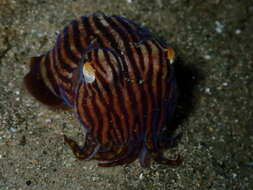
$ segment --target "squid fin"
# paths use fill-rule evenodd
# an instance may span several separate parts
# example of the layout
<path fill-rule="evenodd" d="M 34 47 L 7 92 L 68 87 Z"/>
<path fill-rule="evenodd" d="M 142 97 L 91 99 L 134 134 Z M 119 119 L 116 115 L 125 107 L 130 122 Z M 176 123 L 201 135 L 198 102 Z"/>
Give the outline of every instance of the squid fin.
<path fill-rule="evenodd" d="M 56 107 L 60 107 L 63 105 L 63 101 L 58 97 L 52 93 L 43 80 L 40 69 L 40 63 L 44 55 L 41 56 L 37 57 L 33 57 L 30 62 L 30 70 L 28 74 L 27 73 L 23 80 L 23 81 L 26 88 L 32 96 L 34 96 L 37 100 L 46 105 Z"/>

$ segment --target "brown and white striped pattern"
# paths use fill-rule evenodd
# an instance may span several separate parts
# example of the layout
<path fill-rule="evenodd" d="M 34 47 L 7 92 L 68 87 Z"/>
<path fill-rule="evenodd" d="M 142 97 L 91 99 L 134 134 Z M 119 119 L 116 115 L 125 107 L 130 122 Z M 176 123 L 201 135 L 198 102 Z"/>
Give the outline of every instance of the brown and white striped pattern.
<path fill-rule="evenodd" d="M 113 165 L 112 163 L 121 164 L 133 161 L 142 151 L 142 157 L 146 157 L 147 152 L 154 153 L 158 161 L 159 155 L 158 144 L 160 132 L 168 115 L 173 113 L 168 113 L 168 106 L 170 106 L 170 100 L 174 99 L 175 93 L 174 83 L 168 80 L 171 76 L 171 67 L 168 62 L 165 47 L 148 32 L 132 22 L 119 16 L 106 16 L 102 14 L 96 14 L 86 17 L 81 17 L 69 23 L 59 35 L 54 48 L 45 55 L 41 62 L 41 72 L 46 85 L 52 92 L 62 99 L 69 105 L 74 107 L 80 121 L 87 130 L 88 137 L 94 143 L 93 150 L 97 145 L 102 147 L 95 150 L 93 158 L 106 161 Z M 89 62 L 95 71 L 95 81 L 87 84 L 83 79 L 81 69 L 86 62 Z M 87 153 L 84 149 L 77 151 L 77 147 L 74 142 L 66 137 L 67 141 L 70 145 L 77 156 L 83 154 L 82 158 L 84 158 L 85 153 L 90 155 L 91 149 L 87 148 Z"/>

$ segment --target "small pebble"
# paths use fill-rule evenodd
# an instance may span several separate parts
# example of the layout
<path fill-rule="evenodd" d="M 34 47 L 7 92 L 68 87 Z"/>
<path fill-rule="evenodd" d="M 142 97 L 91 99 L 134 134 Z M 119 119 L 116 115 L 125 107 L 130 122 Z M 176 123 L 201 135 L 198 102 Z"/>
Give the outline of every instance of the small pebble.
<path fill-rule="evenodd" d="M 205 91 L 206 93 L 210 94 L 210 88 L 206 88 Z"/>
<path fill-rule="evenodd" d="M 142 172 L 139 177 L 139 178 L 141 181 L 144 177 Z"/>
<path fill-rule="evenodd" d="M 221 22 L 217 21 L 215 21 L 216 27 L 215 29 L 217 33 L 222 33 L 224 28 L 224 26 Z"/>
<path fill-rule="evenodd" d="M 209 60 L 211 59 L 211 56 L 210 55 L 206 55 L 205 54 L 204 59 Z"/>
<path fill-rule="evenodd" d="M 228 86 L 228 84 L 229 83 L 225 82 L 221 85 L 226 86 Z"/>
<path fill-rule="evenodd" d="M 15 92 L 16 95 L 19 95 L 20 93 L 19 89 L 18 91 L 17 89 Z"/>
<path fill-rule="evenodd" d="M 239 35 L 241 32 L 241 30 L 240 29 L 236 29 L 235 32 L 235 34 Z"/>
<path fill-rule="evenodd" d="M 10 128 L 11 132 L 16 132 L 17 130 L 18 129 L 12 127 Z"/>

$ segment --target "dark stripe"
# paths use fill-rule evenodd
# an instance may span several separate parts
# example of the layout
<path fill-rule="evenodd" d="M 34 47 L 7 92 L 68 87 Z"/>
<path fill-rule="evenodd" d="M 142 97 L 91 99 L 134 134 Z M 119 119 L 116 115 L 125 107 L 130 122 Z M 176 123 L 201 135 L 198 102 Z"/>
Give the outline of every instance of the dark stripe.
<path fill-rule="evenodd" d="M 145 62 L 141 61 L 140 60 L 141 59 L 143 59 L 143 55 L 140 49 L 140 48 L 137 47 L 136 50 L 137 55 L 139 58 L 139 61 L 140 69 L 141 69 L 143 73 L 144 71 L 144 66 L 145 68 L 144 64 L 144 63 Z M 141 57 L 142 58 L 140 58 L 140 57 Z M 142 74 L 142 76 L 143 76 L 143 75 Z"/>
<path fill-rule="evenodd" d="M 99 51 L 104 51 L 100 49 L 95 49 L 97 50 L 93 51 L 93 56 L 95 59 L 96 68 L 97 67 L 99 67 L 99 69 L 102 73 L 106 75 L 107 73 L 107 72 L 104 67 L 103 65 L 105 64 L 101 62 L 99 56 Z"/>
<path fill-rule="evenodd" d="M 131 53 L 132 53 L 133 60 L 137 59 L 136 56 L 137 58 L 140 54 L 140 49 L 138 48 L 137 39 L 137 32 L 131 29 L 131 26 L 127 25 L 128 26 L 122 25 L 122 24 L 120 21 L 113 17 L 111 17 L 112 21 L 114 21 L 117 26 L 118 24 L 119 28 L 121 28 L 125 35 L 127 39 Z M 142 73 L 144 66 L 145 65 L 142 65 L 136 60 L 134 67 L 136 64 L 136 68 L 137 76 L 135 72 L 135 76 L 138 77 L 137 80 L 141 78 Z M 131 57 L 130 58 L 131 60 Z"/>
<path fill-rule="evenodd" d="M 109 101 L 117 97 L 113 96 L 110 85 L 109 86 L 103 77 L 98 74 L 96 74 L 96 77 L 98 77 L 98 80 L 96 81 L 100 81 L 103 85 L 105 88 L 106 89 L 101 89 L 101 92 L 99 92 L 99 94 L 104 95 L 108 95 L 108 99 Z M 114 116 L 115 115 L 117 118 L 117 115 L 114 109 L 113 109 L 114 107 L 111 108 L 108 104 L 104 104 L 108 106 L 107 107 L 108 112 L 112 112 Z M 97 65 L 95 66 L 99 65 L 99 58 L 97 53 L 99 52 L 97 50 L 94 56 L 94 60 Z M 116 123 L 117 125 L 112 127 L 116 128 L 115 127 L 117 128 L 120 123 L 119 124 L 119 120 L 120 119 L 116 118 Z M 109 64 L 106 66 L 110 67 L 112 66 L 110 61 L 107 59 L 106 63 Z M 116 133 L 119 138 L 122 139 L 122 132 L 118 133 Z M 105 52 L 103 50 L 104 56 L 106 56 Z M 100 91 L 100 88 L 98 88 L 99 89 Z M 105 92 L 103 91 L 106 90 Z M 113 74 L 115 74 L 114 72 Z M 115 88 L 114 86 L 113 88 Z M 106 57 L 105 58 L 106 60 Z M 111 118 L 111 115 L 110 116 Z"/>
<path fill-rule="evenodd" d="M 95 27 L 101 29 L 99 30 L 104 32 L 102 34 L 104 37 L 97 36 L 103 44 L 105 44 L 104 42 L 105 38 L 108 39 L 109 37 L 111 44 L 115 47 L 112 47 L 116 49 L 118 45 L 117 46 L 116 41 L 108 30 L 108 27 L 104 27 L 101 22 L 100 22 L 98 18 L 94 18 L 94 21 L 93 19 L 95 26 Z M 120 107 L 124 109 L 122 110 L 124 115 L 124 118 L 129 118 L 129 115 L 126 110 L 127 110 L 125 105 L 123 104 L 125 103 L 122 98 L 124 97 L 121 95 L 117 96 L 120 98 L 119 101 L 120 105 L 121 105 Z M 130 126 L 129 120 L 126 119 L 126 126 Z M 120 93 L 121 93 L 121 90 L 119 89 L 116 90 Z M 119 125 L 118 127 L 120 128 L 124 127 Z M 125 136 L 123 137 L 126 137 L 126 133 L 124 133 Z M 130 112 L 132 111 L 130 110 L 129 110 Z M 113 98 L 115 98 L 114 96 Z M 126 138 L 125 140 L 127 140 Z"/>
<path fill-rule="evenodd" d="M 145 122 L 146 120 L 145 115 L 147 115 L 148 108 L 148 104 L 150 104 L 151 103 L 148 98 L 149 96 L 149 92 L 146 84 L 149 83 L 148 75 L 145 75 L 144 71 L 146 70 L 145 66 L 149 69 L 151 65 L 147 64 L 145 64 L 144 60 L 144 56 L 149 56 L 147 55 L 143 55 L 143 53 L 140 48 L 136 48 L 140 51 L 137 51 L 138 53 L 139 62 L 142 67 L 144 75 L 143 73 L 143 77 L 145 78 L 141 79 L 145 81 L 141 81 L 145 84 L 139 84 L 141 92 L 140 92 L 142 96 L 142 105 L 141 103 L 142 109 L 141 117 L 140 115 L 141 121 L 141 130 L 140 132 L 142 136 L 144 136 L 145 126 Z"/>
<path fill-rule="evenodd" d="M 113 52 L 109 51 L 104 51 L 105 58 L 106 62 L 110 67 L 112 69 L 113 79 L 113 84 L 111 84 L 113 87 L 114 85 L 114 87 L 119 85 L 119 84 L 123 79 L 123 72 L 121 62 L 117 56 Z M 117 63 L 113 63 L 113 59 L 111 59 L 109 53 L 110 53 L 113 58 L 114 58 Z"/>
<path fill-rule="evenodd" d="M 73 96 L 71 80 L 63 75 L 62 72 L 61 67 L 59 67 L 59 63 L 57 63 L 58 60 L 56 58 L 56 50 L 54 47 L 54 49 L 50 51 L 53 51 L 53 58 L 54 62 L 53 66 L 55 71 L 55 75 L 54 75 L 57 79 L 57 84 L 59 91 L 58 90 L 59 95 L 64 101 L 69 106 L 73 104 Z M 60 90 L 61 87 L 61 92 Z"/>
<path fill-rule="evenodd" d="M 45 59 L 45 63 L 46 75 L 53 88 L 54 92 L 57 94 L 59 94 L 59 92 L 56 80 L 55 79 L 54 75 L 51 70 L 50 67 L 50 66 L 54 64 L 52 60 L 52 63 L 49 58 L 50 55 L 48 54 L 52 54 L 51 50 L 50 52 L 48 52 Z"/>
<path fill-rule="evenodd" d="M 121 136 L 125 138 L 123 139 L 126 140 L 128 139 L 128 120 L 127 122 L 128 116 L 127 110 L 126 108 L 122 98 L 123 98 L 121 88 L 120 90 L 119 84 L 116 84 L 123 81 L 116 81 L 120 79 L 117 77 L 116 76 L 120 74 L 121 74 L 121 72 L 117 73 L 113 64 L 108 54 L 108 52 L 104 52 L 105 57 L 106 61 L 108 64 L 112 69 L 113 74 L 114 78 L 114 84 L 112 84 L 115 91 L 119 93 L 112 95 L 111 94 L 111 98 L 114 98 L 118 100 L 120 104 L 116 105 L 114 103 L 114 101 L 112 101 L 112 113 L 117 116 L 116 119 L 116 123 L 117 125 L 113 127 L 115 128 L 116 126 L 120 132 Z M 119 107 L 119 108 L 124 115 L 124 120 L 121 124 L 119 117 L 119 113 L 116 112 L 115 106 L 120 106 Z"/>
<path fill-rule="evenodd" d="M 75 96 L 74 106 L 75 112 L 77 116 L 78 119 L 84 127 L 85 129 L 89 129 L 90 127 L 88 123 L 84 121 L 82 117 L 83 117 L 83 115 L 80 111 L 80 110 L 78 106 L 81 99 L 80 98 L 81 93 L 80 95 L 80 88 L 84 85 L 79 85 L 77 88 L 77 96 Z M 87 143 L 87 140 L 86 141 Z"/>
<path fill-rule="evenodd" d="M 84 17 L 83 20 L 83 24 L 85 29 L 87 33 L 86 40 L 87 44 L 89 44 L 89 47 L 93 46 L 92 41 L 94 44 L 94 40 L 95 40 L 95 43 L 101 43 L 99 39 L 95 38 L 97 37 L 93 30 L 92 29 L 91 23 L 89 22 L 89 18 L 91 17 Z M 96 42 L 97 41 L 98 39 L 98 42 Z"/>
<path fill-rule="evenodd" d="M 143 111 L 142 116 L 139 117 L 142 118 L 143 128 L 141 130 L 142 135 L 144 136 L 144 134 L 147 129 L 147 124 L 149 124 L 149 118 L 148 118 L 151 110 L 150 108 L 152 104 L 151 93 L 153 91 L 150 91 L 149 85 L 152 81 L 152 76 L 150 76 L 152 68 L 152 63 L 150 59 L 150 53 L 147 48 L 145 42 L 142 42 L 141 46 L 137 49 L 140 49 L 139 61 L 142 66 L 143 64 L 143 84 L 139 84 L 142 96 L 142 109 Z"/>
<path fill-rule="evenodd" d="M 103 123 L 103 127 L 101 131 L 102 134 L 103 131 L 107 132 L 107 138 L 109 138 L 110 132 L 111 131 L 114 129 L 109 127 L 112 127 L 110 126 L 110 122 L 112 119 L 111 114 L 110 114 L 112 111 L 107 102 L 108 101 L 110 101 L 110 99 L 108 97 L 108 93 L 105 93 L 103 94 L 100 89 L 97 83 L 98 82 L 94 83 L 94 90 L 95 88 L 97 92 L 96 92 L 99 97 L 99 99 L 103 105 L 105 109 L 102 111 L 101 111 L 103 115 L 103 117 L 109 118 L 108 119 L 107 124 Z M 101 143 L 104 142 L 104 139 L 101 139 Z M 118 142 L 120 141 L 117 139 L 113 139 L 116 140 Z M 113 116 L 116 117 L 116 115 Z M 103 134 L 100 135 L 103 136 Z M 110 140 L 112 140 L 111 138 Z M 106 100 L 107 98 L 107 101 Z M 104 129 L 105 128 L 107 129 Z"/>
<path fill-rule="evenodd" d="M 164 62 L 164 53 L 154 41 L 150 41 L 150 44 L 154 55 L 153 57 L 153 61 L 158 63 L 158 70 L 155 70 L 154 79 L 155 84 L 153 88 L 153 92 L 155 99 L 154 104 L 156 109 L 153 115 L 154 115 L 152 123 L 152 131 L 153 149 L 156 150 L 157 150 L 158 146 L 158 139 L 160 128 L 161 128 L 163 123 L 161 123 L 159 122 L 163 120 L 163 109 L 164 105 L 162 105 L 162 101 L 161 100 L 163 99 L 162 94 L 162 89 L 165 90 L 167 86 L 163 86 L 163 89 L 162 86 L 165 81 L 162 81 Z"/>
<path fill-rule="evenodd" d="M 86 84 L 84 83 L 85 88 L 84 89 L 87 93 L 86 97 L 83 98 L 83 102 L 82 105 L 85 112 L 86 114 L 88 110 L 88 114 L 86 117 L 84 113 L 84 118 L 89 117 L 90 127 L 90 133 L 92 137 L 92 139 L 96 142 L 100 140 L 97 131 L 99 131 L 100 126 L 101 116 L 98 112 L 97 114 L 98 110 L 96 108 L 97 104 L 96 106 L 94 95 L 90 86 L 90 84 Z"/>
<path fill-rule="evenodd" d="M 97 70 L 97 72 L 95 71 L 95 77 L 99 80 L 102 85 L 102 86 L 104 89 L 105 90 L 108 92 L 110 92 L 110 87 L 108 83 L 107 83 L 105 78 L 103 78 L 103 77 Z M 90 61 L 93 61 L 93 59 L 95 63 L 93 63 L 97 65 L 95 65 L 95 69 L 96 71 L 96 67 L 99 67 L 99 61 L 97 55 L 97 51 L 93 52 L 95 51 L 91 52 L 88 55 Z"/>
<path fill-rule="evenodd" d="M 81 55 L 82 51 L 83 53 L 84 48 L 81 43 L 81 38 L 80 40 L 82 33 L 81 35 L 78 27 L 78 22 L 79 21 L 75 20 L 70 24 L 72 24 L 73 32 L 72 36 L 74 43 L 74 45 Z"/>
<path fill-rule="evenodd" d="M 114 16 L 112 17 L 114 18 L 123 26 L 125 30 L 127 30 L 128 33 L 131 34 L 132 37 L 134 42 L 137 43 L 145 38 L 143 38 L 143 37 L 138 34 L 137 29 L 135 26 L 132 27 L 136 28 L 136 30 L 133 30 L 129 23 L 122 19 L 122 17 Z M 136 47 L 138 48 L 135 48 L 136 51 L 138 56 L 142 56 L 142 54 L 140 50 L 140 48 Z M 142 70 L 144 70 L 144 65 L 142 61 L 139 62 Z"/>
<path fill-rule="evenodd" d="M 108 30 L 110 27 L 110 26 L 105 27 L 101 22 L 101 21 L 98 17 L 94 16 L 93 18 L 92 16 L 92 20 L 96 28 L 101 32 L 103 36 L 100 40 L 103 45 L 108 48 L 116 49 L 116 50 L 120 51 L 119 46 L 118 48 L 118 43 L 114 37 Z M 105 42 L 108 41 L 111 43 L 107 45 Z M 104 15 L 103 19 L 107 18 Z M 99 35 L 98 37 L 100 38 Z"/>
<path fill-rule="evenodd" d="M 160 59 L 163 58 L 162 50 L 158 48 L 156 44 L 152 41 L 148 41 L 150 42 L 148 43 L 151 49 L 152 53 L 152 58 L 153 64 L 155 68 L 154 70 L 153 68 L 154 73 L 152 82 L 153 86 L 153 93 L 152 93 L 154 96 L 154 103 L 156 106 L 160 106 L 158 104 L 158 99 L 162 98 L 161 97 L 161 86 L 162 78 L 163 72 L 162 74 L 163 61 Z"/>
<path fill-rule="evenodd" d="M 120 140 L 119 140 L 115 130 L 114 128 L 111 128 L 110 132 L 110 136 L 112 137 L 111 141 L 112 141 L 114 145 L 118 145 L 121 144 Z M 114 152 L 113 153 L 114 155 Z"/>
<path fill-rule="evenodd" d="M 157 80 L 158 94 L 159 96 L 157 97 L 159 101 L 159 108 L 160 106 L 162 110 L 161 115 L 161 117 L 159 122 L 157 132 L 159 136 L 161 129 L 161 128 L 165 120 L 165 114 L 173 114 L 164 109 L 167 109 L 168 105 L 171 100 L 170 96 L 172 88 L 171 83 L 167 81 L 167 78 L 169 77 L 164 78 L 162 77 L 164 70 L 165 69 L 167 69 L 167 75 L 171 75 L 170 70 L 168 70 L 169 67 L 166 56 L 162 50 L 160 50 L 159 53 L 159 61 L 161 64 L 165 64 L 167 65 L 162 65 L 161 73 L 162 72 L 161 76 L 158 75 L 158 82 Z M 160 85 L 158 85 L 159 83 L 160 81 Z M 163 68 L 166 67 L 168 67 L 167 68 Z"/>
<path fill-rule="evenodd" d="M 131 42 L 127 35 L 126 31 L 125 31 L 116 23 L 110 18 L 109 17 L 105 17 L 106 20 L 114 30 L 118 33 L 121 38 L 123 43 L 124 43 L 124 47 L 126 48 L 126 54 L 129 59 L 130 62 L 132 67 L 133 67 L 132 71 L 133 71 L 135 78 L 137 81 L 141 78 L 140 76 L 140 72 L 136 66 L 136 63 L 133 57 L 133 52 L 130 46 L 130 42 Z M 130 33 L 129 35 L 131 36 L 132 34 Z"/>
<path fill-rule="evenodd" d="M 126 27 L 127 25 L 131 26 L 132 29 L 134 29 L 134 33 L 137 34 L 141 38 L 137 41 L 150 39 L 152 40 L 154 39 L 158 41 L 158 39 L 147 29 L 132 21 L 120 16 L 113 16 L 115 17 L 122 21 L 126 23 Z M 166 43 L 164 43 L 159 40 L 159 43 L 164 45 Z"/>
<path fill-rule="evenodd" d="M 144 91 L 142 92 L 143 104 L 142 102 L 143 110 L 143 117 L 142 115 L 144 125 L 144 129 L 142 129 L 142 132 L 145 133 L 148 127 L 148 126 L 151 122 L 150 118 L 149 117 L 152 107 L 151 107 L 152 105 L 151 92 L 149 88 L 150 83 L 152 80 L 151 76 L 150 76 L 152 68 L 150 57 L 150 53 L 147 48 L 145 44 L 146 43 L 143 43 L 142 54 L 143 54 L 142 58 L 144 66 L 148 67 L 143 69 L 145 70 L 143 71 L 147 70 L 147 74 L 144 75 L 144 82 L 140 88 Z M 143 52 L 143 48 L 145 48 L 145 52 Z M 145 55 L 145 60 L 144 58 Z"/>
<path fill-rule="evenodd" d="M 140 96 L 141 98 L 142 96 L 139 86 L 138 88 L 138 81 L 142 79 L 140 75 L 141 72 L 140 71 L 137 66 L 138 62 L 135 62 L 138 60 L 135 60 L 133 55 L 136 50 L 136 49 L 133 45 L 133 50 L 130 46 L 129 42 L 134 41 L 131 39 L 131 35 L 133 34 L 128 34 L 126 30 L 124 31 L 121 26 L 110 18 L 107 18 L 108 23 L 116 30 L 123 40 L 124 41 L 124 45 L 126 49 L 127 55 L 131 64 L 132 68 L 132 72 L 134 73 L 134 79 L 131 86 L 134 88 L 129 88 L 130 92 L 130 97 L 132 105 L 132 107 L 131 109 L 133 113 L 131 114 L 135 116 L 135 112 L 137 111 L 140 119 L 141 109 L 140 111 L 141 104 Z M 136 128 L 140 127 L 135 124 L 136 118 L 133 118 L 133 122 L 131 128 L 131 133 L 133 133 L 137 130 Z M 138 102 L 136 99 L 137 97 L 139 100 Z"/>
<path fill-rule="evenodd" d="M 90 108 L 93 113 L 91 117 L 91 119 L 97 124 L 92 126 L 92 134 L 93 138 L 97 140 L 99 142 L 103 142 L 101 134 L 104 121 L 104 118 L 102 113 L 100 112 L 103 111 L 101 107 L 100 108 L 97 102 L 98 98 L 96 97 L 99 96 L 95 93 L 93 93 L 91 99 L 90 107 L 89 105 L 88 108 L 89 110 Z M 90 88 L 93 88 L 91 84 L 89 84 L 88 87 L 89 88 L 94 92 L 95 92 L 95 90 Z"/>
<path fill-rule="evenodd" d="M 81 117 L 81 120 L 83 120 L 82 116 L 83 118 L 84 116 L 86 121 L 87 119 L 87 123 L 88 122 L 86 126 L 88 130 L 88 133 L 91 134 L 93 126 L 94 126 L 94 121 L 92 120 L 90 111 L 91 111 L 88 107 L 88 105 L 85 105 L 84 102 L 86 97 L 84 95 L 86 94 L 83 94 L 88 92 L 84 90 L 86 89 L 85 84 L 86 83 L 82 83 L 80 87 L 77 92 L 78 92 L 76 98 L 76 103 L 77 101 L 76 105 L 78 113 Z M 84 109 L 83 111 L 83 114 L 80 112 L 79 107 L 82 107 L 82 109 L 86 108 L 84 113 Z M 85 124 L 85 121 L 84 122 Z"/>
<path fill-rule="evenodd" d="M 157 97 L 159 101 L 161 98 L 165 98 L 162 95 L 162 90 L 164 90 L 167 88 L 162 88 L 162 84 L 166 81 L 166 79 L 162 79 L 164 70 L 164 62 L 166 65 L 166 63 L 163 51 L 160 49 L 158 49 L 159 53 L 158 58 L 159 56 L 159 65 L 160 63 L 159 71 L 157 73 L 157 82 L 156 86 L 157 88 L 156 93 L 157 91 Z"/>
<path fill-rule="evenodd" d="M 90 37 L 92 36 L 93 32 L 91 31 L 91 27 L 88 22 L 88 18 L 84 16 L 81 17 L 83 27 L 87 35 L 85 36 L 85 40 L 88 45 L 90 42 Z"/>
<path fill-rule="evenodd" d="M 110 26 L 105 27 L 99 20 L 97 17 L 94 17 L 93 19 L 95 27 L 101 32 L 102 37 L 98 36 L 97 37 L 102 45 L 106 47 L 106 41 L 108 41 L 110 42 L 110 46 L 106 48 L 115 49 L 118 55 L 122 61 L 123 65 L 123 71 L 125 71 L 124 75 L 129 78 L 128 72 L 127 71 L 128 69 L 123 56 L 121 56 L 121 50 L 118 43 L 121 43 L 122 41 L 121 39 L 120 42 L 117 42 L 115 38 L 109 30 Z M 87 24 L 85 25 L 91 27 L 91 25 Z"/>
<path fill-rule="evenodd" d="M 56 49 L 57 53 L 57 56 L 58 62 L 62 69 L 63 69 L 70 73 L 73 71 L 72 67 L 68 64 L 66 62 L 62 56 L 61 49 L 61 47 L 62 49 L 61 44 L 65 42 L 64 41 L 63 37 L 60 36 L 64 34 L 59 34 L 55 47 L 58 49 Z M 63 47 L 64 49 L 64 44 Z"/>
<path fill-rule="evenodd" d="M 77 41 L 79 41 L 81 47 L 80 47 L 82 50 L 81 54 L 82 52 L 83 54 L 83 52 L 87 47 L 88 49 L 88 42 L 86 41 L 87 35 L 86 29 L 85 29 L 83 25 L 83 21 L 81 21 L 85 18 L 84 17 L 80 17 L 79 19 L 78 17 L 77 23 L 78 21 L 77 26 L 79 28 L 77 28 L 79 35 L 79 40 L 77 38 Z"/>
<path fill-rule="evenodd" d="M 80 89 L 83 85 L 82 83 L 80 86 L 80 83 L 77 87 L 76 92 L 77 92 L 75 98 L 74 105 L 74 109 L 77 116 L 77 117 L 81 123 L 82 123 L 85 128 L 87 127 L 88 129 L 88 123 L 85 122 L 81 116 L 82 116 L 82 113 L 80 112 L 79 105 L 82 98 L 79 97 L 81 96 Z"/>
<path fill-rule="evenodd" d="M 66 28 L 65 26 L 63 33 L 64 31 L 64 39 L 63 37 L 64 45 L 64 49 L 66 54 L 66 58 L 67 56 L 69 60 L 70 59 L 73 63 L 77 65 L 79 61 L 80 58 L 79 58 L 73 54 L 73 53 L 70 48 L 71 45 L 69 39 L 70 38 L 69 35 L 74 35 L 69 31 L 69 27 L 70 27 L 72 26 L 67 26 Z"/>
<path fill-rule="evenodd" d="M 102 92 L 97 83 L 95 83 L 94 86 L 97 91 L 97 93 L 99 96 L 99 98 L 103 104 L 106 108 L 106 109 L 104 113 L 107 116 L 104 116 L 109 118 L 109 126 L 107 127 L 110 127 L 109 131 L 110 131 L 114 131 L 115 126 L 117 127 L 118 126 L 120 122 L 118 114 L 115 111 L 113 106 L 111 106 L 112 97 L 110 93 L 102 93 Z M 118 137 L 117 135 L 115 139 L 113 139 L 114 141 L 119 143 L 120 145 L 120 139 L 119 141 Z M 110 126 L 110 120 L 111 122 L 114 118 L 115 122 L 114 125 Z M 108 136 L 111 133 L 109 132 Z M 113 98 L 115 98 L 114 96 Z M 105 127 L 104 125 L 103 127 Z"/>
<path fill-rule="evenodd" d="M 52 54 L 54 64 L 51 66 L 53 66 L 55 71 L 55 76 L 56 74 L 57 78 L 66 83 L 70 83 L 70 79 L 66 78 L 68 77 L 64 75 L 66 74 L 63 74 L 63 72 L 68 73 L 67 76 L 70 72 L 66 70 L 63 68 L 61 67 L 65 64 L 59 62 L 58 58 L 57 60 L 58 56 L 58 53 L 55 51 L 57 51 L 55 47 L 52 51 L 51 49 L 53 56 Z"/>
<path fill-rule="evenodd" d="M 107 111 L 108 107 L 105 106 L 107 105 L 103 97 L 103 95 L 100 91 L 100 89 L 98 85 L 97 84 L 98 81 L 102 81 L 104 80 L 101 75 L 100 76 L 96 69 L 98 67 L 99 63 L 97 52 L 98 52 L 97 50 L 90 53 L 89 54 L 89 58 L 94 62 L 95 66 L 95 73 L 96 81 L 89 85 L 93 87 L 93 88 L 96 101 L 95 107 L 97 108 L 96 111 L 98 114 L 98 118 L 100 127 L 97 131 L 99 142 L 103 144 L 107 141 L 108 137 L 109 120 L 107 121 L 103 120 L 106 118 L 108 119 L 110 118 L 109 111 Z M 101 104 L 102 106 L 102 107 L 98 105 Z M 103 134 L 106 133 L 108 134 Z"/>
<path fill-rule="evenodd" d="M 111 110 L 109 109 L 111 109 L 106 102 L 106 101 L 103 96 L 104 95 L 106 94 L 110 96 L 111 97 L 107 98 L 109 102 L 112 98 L 112 95 L 110 90 L 108 84 L 103 82 L 104 80 L 101 75 L 100 76 L 98 72 L 96 72 L 96 81 L 91 84 L 89 84 L 89 86 L 93 86 L 95 88 L 92 88 L 93 94 L 97 94 L 95 95 L 100 97 L 95 99 L 102 101 L 100 103 L 105 107 L 107 108 L 103 110 L 102 109 L 98 110 L 95 111 L 98 112 L 99 112 L 99 116 L 101 111 L 101 117 L 100 115 L 98 119 L 101 121 L 103 117 L 107 117 L 111 119 L 111 115 L 109 114 Z M 100 143 L 103 143 L 104 139 L 102 138 L 103 136 L 102 132 L 105 130 L 106 131 L 108 130 L 103 128 L 106 127 L 103 122 L 99 130 L 97 127 L 93 126 L 92 131 L 93 137 L 99 139 Z M 97 49 L 94 54 L 94 52 L 89 52 L 87 56 L 89 61 L 94 61 L 95 65 L 96 63 L 95 70 L 99 62 L 97 54 L 96 55 Z M 105 89 L 101 89 L 98 84 L 98 82 L 105 87 Z M 105 114 L 105 112 L 107 113 L 106 116 L 102 114 Z M 106 90 L 106 92 L 103 91 Z M 94 105 L 97 106 L 97 105 L 98 104 Z M 109 120 L 108 123 L 109 125 Z M 98 134 L 97 136 L 95 135 Z"/>
<path fill-rule="evenodd" d="M 63 84 L 59 84 L 60 97 L 63 99 L 66 105 L 72 107 L 73 105 L 73 93 L 70 89 L 72 88 L 69 88 L 63 87 Z"/>
<path fill-rule="evenodd" d="M 147 93 L 145 93 L 144 86 L 139 84 L 138 85 L 136 89 L 135 87 L 135 97 L 137 98 L 136 103 L 137 101 L 138 113 L 138 117 L 140 121 L 138 121 L 140 126 L 134 125 L 136 126 L 135 131 L 137 131 L 141 134 L 139 134 L 139 138 L 143 138 L 142 137 L 144 134 L 144 110 L 147 111 L 146 106 L 148 103 L 146 99 L 147 95 Z M 130 26 L 121 19 L 117 19 L 117 17 L 113 17 L 113 19 L 116 23 L 120 25 L 121 29 L 123 27 L 125 32 L 129 37 L 128 36 L 129 41 L 137 41 L 138 37 L 137 32 L 131 29 L 132 26 Z M 142 76 L 141 81 L 143 78 L 144 80 L 146 76 L 144 76 L 145 67 L 143 57 L 146 55 L 143 55 L 140 48 L 135 45 L 134 46 L 133 51 L 135 56 L 133 56 L 137 59 L 135 62 L 140 68 L 138 69 L 139 73 L 143 73 Z M 142 103 L 145 102 L 147 103 Z"/>
<path fill-rule="evenodd" d="M 162 58 L 161 50 L 158 49 L 157 45 L 152 42 L 154 41 L 149 41 L 148 45 L 150 46 L 152 58 L 153 63 L 156 63 L 155 71 L 153 68 L 154 74 L 153 79 L 151 84 L 149 85 L 152 85 L 153 104 L 154 108 L 153 109 L 152 120 L 152 124 L 151 129 L 149 129 L 148 139 L 149 137 L 150 139 L 151 145 L 153 145 L 149 148 L 152 148 L 154 151 L 157 150 L 158 131 L 160 118 L 162 116 L 161 112 L 162 106 L 160 103 L 161 97 L 161 86 L 160 86 L 162 83 L 161 79 L 162 75 L 161 71 L 162 69 L 162 60 L 159 58 Z"/>
<path fill-rule="evenodd" d="M 137 43 L 142 40 L 143 40 L 143 37 L 139 35 L 138 31 L 138 27 L 137 29 L 136 26 L 129 25 L 131 24 L 128 21 L 127 23 L 125 19 L 122 19 L 122 17 L 116 16 L 112 16 L 112 18 L 116 19 L 120 24 L 121 22 L 121 24 L 128 33 L 131 34 L 132 37 L 135 43 Z M 134 28 L 135 30 L 132 29 Z"/>
<path fill-rule="evenodd" d="M 152 92 L 152 87 L 153 71 L 153 62 L 152 51 L 148 44 L 146 41 L 142 44 L 144 44 L 148 52 L 148 54 L 149 66 L 150 66 L 148 71 L 147 74 L 147 78 L 148 82 L 147 84 L 148 88 L 148 92 L 150 92 L 152 93 L 149 93 L 149 99 L 148 106 L 151 106 L 151 110 L 148 110 L 147 120 L 146 125 L 146 133 L 145 137 L 149 139 L 146 140 L 150 141 L 151 134 L 152 124 L 153 116 L 152 111 L 154 103 L 154 98 Z"/>

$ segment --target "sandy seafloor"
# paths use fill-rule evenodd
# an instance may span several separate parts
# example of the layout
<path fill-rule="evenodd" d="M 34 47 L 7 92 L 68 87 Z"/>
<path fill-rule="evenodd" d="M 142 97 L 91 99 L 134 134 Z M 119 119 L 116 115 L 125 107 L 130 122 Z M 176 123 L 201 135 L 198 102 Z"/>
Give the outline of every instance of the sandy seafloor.
<path fill-rule="evenodd" d="M 66 189 L 70 190 L 87 189 L 211 189 L 219 190 L 228 189 L 241 189 L 246 190 L 253 189 L 253 47 L 253 0 L 142 0 L 8 0 L 0 0 L 0 152 L 0 190 L 15 189 L 55 189 Z M 89 14 L 96 11 L 101 11 L 107 14 L 119 14 L 127 17 L 150 29 L 176 49 L 178 60 L 175 64 L 180 91 L 179 104 L 176 115 L 178 126 L 175 134 L 182 134 L 173 147 L 165 152 L 166 157 L 173 158 L 179 153 L 185 160 L 181 166 L 173 168 L 153 163 L 149 169 L 142 169 L 137 161 L 130 165 L 111 168 L 98 168 L 95 161 L 79 161 L 75 159 L 70 149 L 63 141 L 63 133 L 82 143 L 82 133 L 79 125 L 72 113 L 51 110 L 39 103 L 27 93 L 22 84 L 22 79 L 28 70 L 27 63 L 31 57 L 39 55 L 53 47 L 58 32 L 70 21 L 80 16 Z"/>

